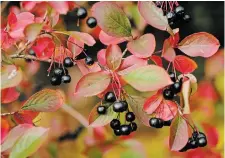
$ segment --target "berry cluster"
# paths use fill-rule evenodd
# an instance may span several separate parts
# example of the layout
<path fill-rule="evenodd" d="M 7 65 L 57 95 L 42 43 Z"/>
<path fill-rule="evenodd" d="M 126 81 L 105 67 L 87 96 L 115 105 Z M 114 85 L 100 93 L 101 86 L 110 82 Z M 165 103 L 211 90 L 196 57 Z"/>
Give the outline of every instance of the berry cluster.
<path fill-rule="evenodd" d="M 80 126 L 76 129 L 75 130 L 74 132 L 68 132 L 61 136 L 60 136 L 58 140 L 61 141 L 70 140 L 74 140 L 80 135 L 84 128 L 82 125 Z"/>
<path fill-rule="evenodd" d="M 177 27 L 177 25 L 178 25 L 183 22 L 189 22 L 191 19 L 190 15 L 186 14 L 185 13 L 184 7 L 183 7 L 180 5 L 176 7 L 174 11 L 167 12 L 166 16 L 168 20 L 169 24 L 172 28 Z"/>
<path fill-rule="evenodd" d="M 175 83 L 171 85 L 170 86 L 163 90 L 163 93 L 164 99 L 168 100 L 172 100 L 176 94 L 180 92 L 182 87 L 182 79 L 181 79 L 178 81 L 176 81 L 176 78 L 174 73 L 170 73 L 170 75 L 169 73 L 171 80 Z"/>
<path fill-rule="evenodd" d="M 180 152 L 184 152 L 190 149 L 194 149 L 200 147 L 205 147 L 207 144 L 207 140 L 205 134 L 201 132 L 194 131 L 192 134 L 192 137 L 190 137 L 187 143 L 180 151 Z"/>
<path fill-rule="evenodd" d="M 77 13 L 77 17 L 80 19 L 85 19 L 87 16 L 87 11 L 84 7 L 80 7 L 79 9 L 78 7 Z M 97 24 L 97 20 L 93 17 L 88 17 L 87 21 L 86 19 L 86 25 L 87 23 L 88 27 L 92 28 L 96 27 Z"/>
<path fill-rule="evenodd" d="M 106 102 L 113 103 L 113 111 L 120 114 L 120 113 L 125 112 L 126 112 L 125 116 L 126 122 L 130 123 L 128 124 L 121 124 L 120 120 L 117 118 L 118 119 L 114 119 L 110 122 L 110 126 L 114 131 L 115 136 L 128 135 L 132 132 L 137 130 L 137 124 L 133 121 L 135 120 L 135 116 L 134 113 L 129 111 L 128 107 L 128 103 L 125 101 L 117 101 L 114 93 L 112 92 L 107 92 L 104 99 Z M 107 110 L 107 107 L 100 105 L 97 109 L 98 114 L 106 114 Z"/>
<path fill-rule="evenodd" d="M 149 121 L 149 125 L 152 127 L 157 128 L 162 128 L 164 126 L 170 126 L 172 121 L 173 120 L 163 121 L 162 119 L 153 117 L 153 119 L 152 117 Z"/>

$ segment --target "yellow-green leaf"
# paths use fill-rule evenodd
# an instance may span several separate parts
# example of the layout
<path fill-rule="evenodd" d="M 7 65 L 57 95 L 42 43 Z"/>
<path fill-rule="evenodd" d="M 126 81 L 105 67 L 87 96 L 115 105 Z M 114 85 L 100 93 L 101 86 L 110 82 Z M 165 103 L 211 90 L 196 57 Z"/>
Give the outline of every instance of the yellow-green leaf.
<path fill-rule="evenodd" d="M 24 33 L 26 37 L 26 39 L 30 42 L 34 41 L 40 33 L 42 29 L 43 25 L 40 23 L 34 23 L 27 25 L 24 31 Z"/>

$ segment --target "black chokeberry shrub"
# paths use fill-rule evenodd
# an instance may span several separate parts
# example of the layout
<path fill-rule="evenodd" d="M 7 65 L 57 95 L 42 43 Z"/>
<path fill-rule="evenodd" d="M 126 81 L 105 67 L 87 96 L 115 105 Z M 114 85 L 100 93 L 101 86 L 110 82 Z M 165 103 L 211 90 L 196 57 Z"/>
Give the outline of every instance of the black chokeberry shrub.
<path fill-rule="evenodd" d="M 129 125 L 121 125 L 120 127 L 121 135 L 129 135 L 131 133 L 131 129 Z"/>
<path fill-rule="evenodd" d="M 184 14 L 184 7 L 183 7 L 180 5 L 176 7 L 175 10 L 176 15 L 180 18 L 183 18 Z"/>
<path fill-rule="evenodd" d="M 105 95 L 105 101 L 110 102 L 115 102 L 116 101 L 116 97 L 114 93 L 112 92 L 107 92 Z"/>
<path fill-rule="evenodd" d="M 98 114 L 102 115 L 100 114 L 106 114 L 107 109 L 106 108 L 105 106 L 98 106 L 97 109 Z"/>
<path fill-rule="evenodd" d="M 123 112 L 124 110 L 124 106 L 123 102 L 119 101 L 116 101 L 113 105 L 113 111 L 116 112 Z"/>
<path fill-rule="evenodd" d="M 126 121 L 131 122 L 135 120 L 135 116 L 133 112 L 127 112 L 126 115 Z"/>
<path fill-rule="evenodd" d="M 71 67 L 75 64 L 73 64 L 73 59 L 69 57 L 66 57 L 63 62 L 63 65 L 66 67 Z"/>
<path fill-rule="evenodd" d="M 120 121 L 117 119 L 113 119 L 110 123 L 110 127 L 113 129 L 119 129 L 120 127 Z"/>
<path fill-rule="evenodd" d="M 166 126 L 170 126 L 172 121 L 173 120 L 169 120 L 167 121 L 163 121 L 163 125 Z"/>
<path fill-rule="evenodd" d="M 57 77 L 62 77 L 64 73 L 64 72 L 63 68 L 55 68 L 53 71 L 53 75 Z"/>
<path fill-rule="evenodd" d="M 86 22 L 86 23 L 88 26 L 88 27 L 92 28 L 96 27 L 97 24 L 97 20 L 93 17 L 89 17 Z"/>
<path fill-rule="evenodd" d="M 77 12 L 77 16 L 79 19 L 83 19 L 86 18 L 87 14 L 87 10 L 83 7 L 79 7 L 81 8 L 78 8 Z"/>
<path fill-rule="evenodd" d="M 174 92 L 170 89 L 164 89 L 163 92 L 164 99 L 168 100 L 172 100 L 174 97 Z"/>
<path fill-rule="evenodd" d="M 128 104 L 126 100 L 122 101 L 121 101 L 123 105 L 123 111 L 126 111 L 128 108 Z"/>
<path fill-rule="evenodd" d="M 196 140 L 191 137 L 191 139 L 190 137 L 188 142 L 190 145 L 191 149 L 194 149 L 198 147 L 198 144 Z"/>
<path fill-rule="evenodd" d="M 134 122 L 133 121 L 130 125 L 130 126 L 132 130 L 132 131 L 136 131 L 137 129 L 137 124 Z"/>
<path fill-rule="evenodd" d="M 61 84 L 61 77 L 59 76 L 52 76 L 50 81 L 53 86 L 56 86 Z"/>
<path fill-rule="evenodd" d="M 162 128 L 163 126 L 163 120 L 159 118 L 151 118 L 149 121 L 150 126 L 153 127 L 158 128 Z"/>
<path fill-rule="evenodd" d="M 180 82 L 176 82 L 170 86 L 170 89 L 176 94 L 180 92 L 182 87 L 182 83 Z"/>
<path fill-rule="evenodd" d="M 168 20 L 169 24 L 171 22 L 174 22 L 176 19 L 176 14 L 172 11 L 171 11 L 167 13 L 166 16 Z"/>
<path fill-rule="evenodd" d="M 92 58 L 88 56 L 85 58 L 85 62 L 87 66 L 88 64 L 90 66 L 94 64 L 94 62 L 93 58 Z"/>
<path fill-rule="evenodd" d="M 176 82 L 176 78 L 175 73 L 171 72 L 169 73 L 170 79 L 174 82 Z"/>
<path fill-rule="evenodd" d="M 199 147 L 203 147 L 207 145 L 207 141 L 206 137 L 201 137 L 203 138 L 198 138 L 197 141 Z"/>
<path fill-rule="evenodd" d="M 121 129 L 119 128 L 120 129 L 116 129 L 115 128 L 114 133 L 116 136 L 120 136 L 122 133 L 121 134 Z"/>
<path fill-rule="evenodd" d="M 62 78 L 62 82 L 65 83 L 70 83 L 71 81 L 71 76 L 69 75 L 63 75 Z"/>

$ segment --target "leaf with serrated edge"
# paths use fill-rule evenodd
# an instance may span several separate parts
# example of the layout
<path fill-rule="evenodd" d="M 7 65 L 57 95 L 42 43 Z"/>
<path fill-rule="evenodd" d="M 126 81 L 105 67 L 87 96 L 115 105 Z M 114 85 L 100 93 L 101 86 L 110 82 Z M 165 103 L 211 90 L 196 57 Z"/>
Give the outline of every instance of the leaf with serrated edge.
<path fill-rule="evenodd" d="M 199 56 L 207 58 L 211 56 L 216 53 L 220 46 L 218 39 L 217 39 L 212 35 L 208 33 L 204 32 L 198 32 L 200 33 L 195 33 L 188 36 L 182 40 L 179 44 L 178 48 L 184 53 L 190 56 L 194 57 Z"/>
<path fill-rule="evenodd" d="M 11 152 L 9 156 L 9 158 L 23 158 L 28 157 L 38 150 L 38 149 L 47 138 L 47 136 L 49 129 L 48 129 L 41 127 L 33 127 L 29 129 L 19 138 L 19 139 L 13 147 Z"/>
<path fill-rule="evenodd" d="M 128 18 L 127 19 L 126 15 L 120 7 L 114 2 L 98 2 L 94 4 L 92 8 L 92 15 L 97 19 L 98 25 L 104 32 L 111 36 L 116 37 L 127 37 L 131 36 L 131 25 Z"/>
<path fill-rule="evenodd" d="M 181 149 L 187 144 L 188 140 L 188 127 L 186 121 L 178 114 L 173 120 L 171 125 L 170 128 L 170 132 L 169 145 L 171 150 L 174 151 L 179 151 Z"/>
<path fill-rule="evenodd" d="M 113 105 L 111 104 L 112 105 L 107 105 L 107 110 L 106 114 L 103 114 L 99 115 L 97 111 L 97 107 L 101 104 L 99 102 L 92 110 L 89 115 L 89 126 L 94 127 L 104 126 L 106 125 L 118 115 L 117 113 L 113 111 Z"/>
<path fill-rule="evenodd" d="M 140 91 L 154 91 L 169 85 L 173 83 L 170 78 L 167 72 L 161 67 L 154 65 L 150 65 L 146 66 L 143 66 L 131 71 L 128 73 L 122 76 L 122 77 L 125 81 L 136 89 Z"/>
<path fill-rule="evenodd" d="M 104 72 L 92 72 L 94 73 L 90 73 L 82 77 L 77 84 L 75 90 L 75 95 L 79 96 L 83 96 L 85 97 L 97 95 L 101 93 L 105 90 L 106 90 L 109 85 L 111 80 L 111 76 L 108 74 Z"/>
<path fill-rule="evenodd" d="M 40 33 L 42 29 L 43 25 L 40 23 L 34 23 L 27 25 L 24 31 L 24 32 L 26 38 L 29 42 L 33 42 L 37 37 Z"/>
<path fill-rule="evenodd" d="M 20 137 L 29 129 L 33 127 L 31 124 L 21 124 L 19 125 L 18 125 L 12 129 L 4 139 L 3 142 L 1 146 L 1 152 L 3 152 L 7 151 L 13 147 L 13 146 Z"/>
<path fill-rule="evenodd" d="M 111 45 L 107 47 L 106 52 L 106 63 L 109 68 L 109 69 L 113 70 L 117 70 L 119 67 L 121 63 L 122 57 L 122 53 L 120 47 L 117 45 Z"/>
<path fill-rule="evenodd" d="M 49 89 L 45 89 L 36 93 L 29 98 L 24 104 L 22 108 L 24 110 L 28 110 L 42 112 L 51 112 L 55 111 L 60 108 L 63 104 L 64 100 L 63 101 L 63 97 L 59 91 Z"/>

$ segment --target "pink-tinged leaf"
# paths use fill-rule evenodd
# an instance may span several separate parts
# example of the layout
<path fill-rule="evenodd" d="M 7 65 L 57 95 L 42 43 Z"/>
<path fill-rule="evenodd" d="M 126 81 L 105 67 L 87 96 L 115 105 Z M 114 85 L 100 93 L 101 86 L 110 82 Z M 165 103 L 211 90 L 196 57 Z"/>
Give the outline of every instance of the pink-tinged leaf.
<path fill-rule="evenodd" d="M 218 145 L 219 139 L 219 135 L 218 131 L 216 127 L 209 124 L 204 123 L 203 126 L 205 133 L 207 137 L 207 141 L 209 146 L 212 147 L 216 147 L 217 143 Z"/>
<path fill-rule="evenodd" d="M 162 53 L 162 57 L 171 62 L 175 59 L 176 55 L 175 51 L 170 42 L 169 39 L 167 39 L 164 41 Z"/>
<path fill-rule="evenodd" d="M 174 151 L 178 151 L 184 147 L 187 144 L 188 140 L 188 127 L 186 121 L 178 114 L 173 120 L 170 128 L 170 132 L 169 145 L 171 150 Z"/>
<path fill-rule="evenodd" d="M 140 91 L 153 91 L 158 90 L 173 83 L 170 78 L 167 72 L 161 67 L 154 65 L 150 65 L 146 66 L 140 67 L 131 71 L 125 75 L 122 76 L 123 79 L 129 84 L 136 89 Z"/>
<path fill-rule="evenodd" d="M 76 39 L 70 36 L 68 39 L 67 44 L 68 49 L 72 52 L 74 57 L 78 56 L 82 51 L 84 47 L 84 43 L 79 40 Z"/>
<path fill-rule="evenodd" d="M 23 75 L 21 74 L 23 74 L 20 68 L 18 68 L 14 65 L 3 65 L 1 68 L 1 89 L 3 89 L 17 86 L 22 80 L 23 79 Z"/>
<path fill-rule="evenodd" d="M 188 57 L 181 55 L 177 55 L 179 56 L 176 56 L 174 61 L 173 61 L 175 69 L 180 72 L 184 74 L 191 73 L 198 67 L 195 61 L 191 59 Z"/>
<path fill-rule="evenodd" d="M 206 58 L 211 56 L 217 52 L 220 46 L 218 39 L 212 35 L 208 33 L 204 32 L 198 32 L 200 33 L 195 33 L 188 36 L 180 42 L 178 47 L 181 51 L 190 56 L 194 57 L 199 56 L 204 57 Z"/>
<path fill-rule="evenodd" d="M 82 60 L 77 60 L 76 62 L 78 67 L 83 75 L 85 75 L 89 73 L 96 72 L 102 71 L 101 70 L 101 69 L 97 62 L 96 61 L 93 65 L 89 66 L 85 63 L 85 59 L 80 59 Z"/>
<path fill-rule="evenodd" d="M 1 42 L 1 47 L 3 50 L 7 50 L 8 49 L 14 45 L 15 42 L 16 44 L 16 39 L 14 39 L 5 31 L 3 30 L 5 29 L 1 29 L 1 40 L 0 38 Z"/>
<path fill-rule="evenodd" d="M 22 108 L 24 110 L 28 110 L 42 112 L 52 112 L 57 110 L 62 106 L 64 102 L 62 94 L 58 91 L 49 89 L 45 89 L 36 93 L 29 98 L 24 104 Z"/>
<path fill-rule="evenodd" d="M 67 1 L 54 1 L 56 2 L 52 1 L 47 2 L 53 7 L 51 8 L 54 8 L 58 13 L 63 14 L 67 14 L 67 13 L 69 10 L 69 6 Z"/>
<path fill-rule="evenodd" d="M 25 29 L 24 30 L 24 34 L 26 38 L 28 41 L 29 42 L 33 42 L 37 37 L 40 33 L 42 29 L 43 25 L 39 23 L 34 23 L 27 25 Z"/>
<path fill-rule="evenodd" d="M 151 114 L 156 111 L 156 110 L 159 106 L 161 103 L 163 99 L 163 96 L 159 93 L 156 94 L 152 96 L 146 100 L 143 106 L 143 109 L 147 114 Z"/>
<path fill-rule="evenodd" d="M 163 11 L 162 9 L 157 7 L 154 2 L 150 1 L 142 1 L 138 2 L 138 8 L 141 15 L 148 24 L 153 26 L 154 27 L 158 29 L 167 31 L 172 34 L 173 34 L 171 28 L 169 26 L 168 21 L 166 17 L 165 15 L 164 17 Z"/>
<path fill-rule="evenodd" d="M 155 49 L 156 45 L 156 43 L 155 38 L 153 34 L 146 34 L 137 39 L 132 41 L 128 42 L 127 47 L 128 50 L 134 55 L 140 58 L 145 58 L 150 57 L 153 53 Z"/>
<path fill-rule="evenodd" d="M 122 60 L 121 66 L 120 66 L 118 74 L 120 75 L 124 75 L 135 69 L 139 67 L 146 66 L 148 63 L 147 59 L 145 59 L 137 58 L 136 56 L 132 55 L 129 56 Z"/>
<path fill-rule="evenodd" d="M 172 46 L 172 47 L 176 47 L 180 39 L 179 32 L 179 28 L 173 30 L 174 35 L 173 35 L 169 37 L 169 41 Z"/>
<path fill-rule="evenodd" d="M 38 127 L 33 127 L 26 130 L 26 131 L 18 140 L 13 147 L 10 153 L 9 158 L 15 158 L 28 157 L 30 156 L 40 148 L 40 147 L 47 139 L 48 134 L 49 130 L 48 128 Z"/>
<path fill-rule="evenodd" d="M 148 114 L 143 111 L 143 106 L 145 102 L 146 98 L 140 96 L 130 95 L 128 96 L 126 96 L 126 100 L 134 113 L 139 121 L 143 123 L 144 125 L 149 127 L 150 126 L 149 124 L 149 120 L 150 118 Z"/>
<path fill-rule="evenodd" d="M 23 12 L 21 13 L 16 15 L 16 16 L 18 20 L 18 22 L 24 21 L 29 22 L 27 21 L 32 22 L 34 21 L 34 15 L 32 13 L 28 12 Z"/>
<path fill-rule="evenodd" d="M 113 111 L 113 105 L 111 104 L 103 105 L 107 107 L 107 111 L 106 114 L 102 115 L 99 115 L 97 111 L 97 107 L 101 104 L 100 103 L 96 105 L 92 110 L 89 115 L 89 120 L 88 118 L 89 124 L 89 126 L 94 127 L 104 126 L 111 122 L 111 120 L 113 120 L 117 115 L 118 114 Z"/>
<path fill-rule="evenodd" d="M 10 131 L 3 141 L 3 143 L 1 145 L 1 152 L 5 152 L 12 148 L 16 142 L 28 129 L 32 128 L 32 125 L 28 124 L 20 124 L 22 125 L 18 125 L 11 130 Z"/>
<path fill-rule="evenodd" d="M 99 35 L 99 39 L 101 42 L 102 43 L 106 45 L 111 45 L 109 44 L 115 45 L 123 42 L 127 40 L 126 39 L 122 37 L 123 38 L 121 38 L 110 36 L 103 31 L 101 30 Z"/>
<path fill-rule="evenodd" d="M 16 22 L 17 24 L 17 18 L 15 14 L 11 12 L 10 12 L 8 16 L 8 24 L 11 28 Z"/>
<path fill-rule="evenodd" d="M 167 121 L 173 119 L 176 115 L 178 110 L 178 106 L 175 102 L 168 100 L 163 100 L 160 105 L 156 110 L 156 112 L 155 110 L 156 116 L 157 118 L 161 118 L 162 120 Z"/>
<path fill-rule="evenodd" d="M 75 90 L 75 95 L 80 96 L 88 97 L 89 96 L 93 96 L 102 93 L 109 85 L 111 81 L 111 76 L 108 74 L 104 72 L 92 72 L 94 73 L 90 73 L 82 77 L 77 84 Z"/>
<path fill-rule="evenodd" d="M 122 52 L 119 46 L 117 45 L 109 45 L 106 50 L 106 54 L 105 52 L 106 58 L 106 63 L 109 69 L 113 70 L 117 70 L 119 67 L 121 63 L 122 57 Z"/>
<path fill-rule="evenodd" d="M 20 94 L 16 89 L 15 87 L 10 87 L 12 88 L 8 88 L 1 90 L 1 103 L 2 103 L 6 104 L 14 101 L 17 100 Z"/>
<path fill-rule="evenodd" d="M 99 65 L 106 66 L 106 49 L 101 49 L 97 54 L 97 58 L 99 63 L 101 64 Z"/>
<path fill-rule="evenodd" d="M 5 139 L 5 138 L 8 134 L 10 127 L 8 120 L 2 116 L 1 117 L 1 145 Z M 2 151 L 2 146 L 1 149 Z"/>
<path fill-rule="evenodd" d="M 152 55 L 150 58 L 155 64 L 161 67 L 163 67 L 162 58 L 160 56 Z"/>
<path fill-rule="evenodd" d="M 36 6 L 37 2 L 31 1 L 21 1 L 23 2 L 19 2 L 21 3 L 21 7 L 27 11 L 30 11 Z"/>
<path fill-rule="evenodd" d="M 117 37 L 130 37 L 131 35 L 131 25 L 128 18 L 127 19 L 126 15 L 120 7 L 114 2 L 98 2 L 94 4 L 92 8 L 92 15 L 97 19 L 98 25 L 102 30 L 110 36 Z"/>
<path fill-rule="evenodd" d="M 26 110 L 18 110 L 20 111 L 16 112 L 13 114 L 13 118 L 17 124 L 21 124 L 28 123 L 26 124 L 31 124 L 35 123 L 33 121 L 39 114 L 39 112 L 30 111 Z"/>

